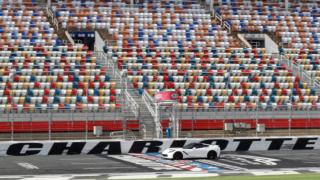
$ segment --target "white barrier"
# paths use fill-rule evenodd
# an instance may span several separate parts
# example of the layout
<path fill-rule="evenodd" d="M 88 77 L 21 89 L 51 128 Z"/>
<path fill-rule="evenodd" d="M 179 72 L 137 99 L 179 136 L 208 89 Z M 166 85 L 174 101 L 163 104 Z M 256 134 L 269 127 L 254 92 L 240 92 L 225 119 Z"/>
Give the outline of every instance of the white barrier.
<path fill-rule="evenodd" d="M 320 149 L 320 136 L 303 136 L 299 137 L 273 137 L 253 138 L 249 137 L 237 138 L 218 138 L 196 139 L 159 139 L 147 141 L 143 140 L 126 141 L 122 140 L 105 140 L 71 141 L 37 141 L 15 142 L 0 142 L 0 156 L 18 156 L 41 155 L 62 155 L 85 154 L 116 154 L 139 153 L 149 153 L 160 152 L 165 149 L 171 147 L 181 147 L 192 142 L 201 142 L 211 144 L 218 144 L 223 151 L 258 151 L 281 150 L 307 150 Z"/>
<path fill-rule="evenodd" d="M 95 31 L 95 41 L 94 46 L 97 50 L 98 51 L 102 51 L 103 53 L 103 48 L 105 45 L 105 43 L 103 39 L 100 35 L 98 31 Z"/>

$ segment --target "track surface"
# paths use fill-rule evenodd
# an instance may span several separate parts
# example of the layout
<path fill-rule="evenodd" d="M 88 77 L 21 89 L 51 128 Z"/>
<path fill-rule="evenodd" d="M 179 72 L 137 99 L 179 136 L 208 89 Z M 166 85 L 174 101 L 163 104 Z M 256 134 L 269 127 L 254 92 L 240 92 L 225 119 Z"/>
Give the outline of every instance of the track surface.
<path fill-rule="evenodd" d="M 140 178 L 137 174 L 142 175 L 151 174 L 164 177 L 176 174 L 196 173 L 216 175 L 246 175 L 250 174 L 257 175 L 267 175 L 271 172 L 281 174 L 290 174 L 310 172 L 320 172 L 320 150 L 312 150 L 308 151 L 268 151 L 223 153 L 220 159 L 215 161 L 209 160 L 199 159 L 176 161 L 164 160 L 160 158 L 158 154 L 141 154 L 119 155 L 108 156 L 106 155 L 81 155 L 59 156 L 35 156 L 13 157 L 1 157 L 0 166 L 0 179 L 31 179 L 35 177 L 42 179 L 104 179 L 127 175 L 133 177 Z"/>

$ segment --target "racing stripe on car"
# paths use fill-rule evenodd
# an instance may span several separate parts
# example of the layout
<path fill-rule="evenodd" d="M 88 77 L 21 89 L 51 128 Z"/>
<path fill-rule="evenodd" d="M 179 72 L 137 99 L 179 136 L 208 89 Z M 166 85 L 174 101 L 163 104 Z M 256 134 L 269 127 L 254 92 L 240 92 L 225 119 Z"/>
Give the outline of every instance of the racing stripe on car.
<path fill-rule="evenodd" d="M 187 152 L 183 151 L 182 151 L 184 154 L 189 155 Z"/>

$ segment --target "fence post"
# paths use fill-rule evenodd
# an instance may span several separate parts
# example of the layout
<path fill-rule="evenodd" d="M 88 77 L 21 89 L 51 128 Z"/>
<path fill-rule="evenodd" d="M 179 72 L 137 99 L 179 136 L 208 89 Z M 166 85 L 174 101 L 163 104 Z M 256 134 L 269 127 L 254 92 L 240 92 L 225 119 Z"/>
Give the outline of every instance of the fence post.
<path fill-rule="evenodd" d="M 258 105 L 255 111 L 255 119 L 256 123 L 255 130 L 256 137 L 258 137 L 258 133 L 257 129 L 258 125 L 258 120 L 259 122 L 258 115 L 259 107 Z"/>
<path fill-rule="evenodd" d="M 87 106 L 86 113 L 86 117 L 85 130 L 85 140 L 89 139 L 88 138 L 88 104 Z"/>
<path fill-rule="evenodd" d="M 72 110 L 71 113 L 71 130 L 72 132 L 72 128 L 73 130 L 75 125 L 74 118 L 74 111 L 76 110 Z M 69 132 L 70 130 L 70 129 L 68 129 Z M 70 126 L 68 127 L 70 128 Z"/>
<path fill-rule="evenodd" d="M 312 125 L 311 119 L 310 110 L 308 107 L 307 111 L 308 117 L 308 123 L 306 128 L 305 129 L 313 128 L 312 127 L 311 123 Z M 308 134 L 304 132 L 303 134 Z"/>
<path fill-rule="evenodd" d="M 13 118 L 14 117 L 10 118 L 10 114 L 11 113 L 7 112 L 8 116 L 8 121 L 12 122 L 10 123 L 11 125 L 11 138 L 10 138 L 12 142 L 14 139 L 14 125 Z"/>
<path fill-rule="evenodd" d="M 52 109 L 49 109 L 49 116 L 48 129 L 48 139 L 51 140 L 51 130 L 52 116 Z"/>
<path fill-rule="evenodd" d="M 290 111 L 290 115 L 288 121 L 288 129 L 289 127 L 288 132 L 289 136 L 291 136 L 291 128 L 292 118 L 292 114 L 293 110 L 291 105 Z"/>
<path fill-rule="evenodd" d="M 194 109 L 192 109 L 192 137 L 194 137 L 194 123 L 195 119 L 194 114 Z"/>

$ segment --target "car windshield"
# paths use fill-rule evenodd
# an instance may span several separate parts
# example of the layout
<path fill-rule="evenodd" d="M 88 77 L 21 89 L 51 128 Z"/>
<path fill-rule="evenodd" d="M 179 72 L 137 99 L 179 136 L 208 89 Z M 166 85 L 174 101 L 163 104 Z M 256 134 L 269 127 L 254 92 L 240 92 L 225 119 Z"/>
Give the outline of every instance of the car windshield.
<path fill-rule="evenodd" d="M 195 147 L 196 143 L 191 143 L 189 144 L 184 146 L 183 149 L 193 149 L 191 148 Z"/>

